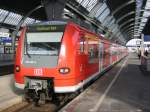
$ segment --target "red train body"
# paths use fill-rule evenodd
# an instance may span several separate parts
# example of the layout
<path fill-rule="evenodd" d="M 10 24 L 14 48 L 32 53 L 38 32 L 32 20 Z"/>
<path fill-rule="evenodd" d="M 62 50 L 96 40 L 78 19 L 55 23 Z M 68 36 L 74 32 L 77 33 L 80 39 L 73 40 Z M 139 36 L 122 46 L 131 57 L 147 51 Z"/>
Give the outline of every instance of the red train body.
<path fill-rule="evenodd" d="M 94 78 L 99 75 L 106 70 L 111 66 L 122 58 L 128 54 L 125 47 L 116 44 L 111 42 L 96 34 L 91 32 L 80 26 L 72 22 L 50 22 L 45 24 L 31 25 L 23 28 L 18 45 L 16 54 L 15 71 L 15 83 L 16 87 L 24 89 L 27 88 L 32 90 L 39 91 L 45 90 L 48 88 L 55 93 L 70 93 L 75 92 L 81 88 L 87 83 Z"/>

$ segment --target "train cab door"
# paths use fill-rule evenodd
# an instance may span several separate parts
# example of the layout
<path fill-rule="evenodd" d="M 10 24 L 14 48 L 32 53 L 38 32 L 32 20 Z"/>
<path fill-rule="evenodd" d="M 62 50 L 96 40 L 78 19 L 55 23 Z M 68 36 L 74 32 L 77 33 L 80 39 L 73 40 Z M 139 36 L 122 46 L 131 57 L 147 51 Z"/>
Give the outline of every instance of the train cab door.
<path fill-rule="evenodd" d="M 78 62 L 79 66 L 78 64 L 80 73 L 81 77 L 80 75 L 82 81 L 83 80 L 87 77 L 86 76 L 85 73 L 86 75 L 86 68 L 85 70 L 86 66 L 86 58 L 87 60 L 86 51 L 86 47 L 87 45 L 85 37 L 82 35 L 84 34 L 82 34 L 79 39 L 79 43 L 78 52 L 79 56 L 78 54 L 78 60 L 79 64 Z"/>
<path fill-rule="evenodd" d="M 99 47 L 99 71 L 100 73 L 103 69 L 103 44 L 104 43 L 100 42 Z"/>

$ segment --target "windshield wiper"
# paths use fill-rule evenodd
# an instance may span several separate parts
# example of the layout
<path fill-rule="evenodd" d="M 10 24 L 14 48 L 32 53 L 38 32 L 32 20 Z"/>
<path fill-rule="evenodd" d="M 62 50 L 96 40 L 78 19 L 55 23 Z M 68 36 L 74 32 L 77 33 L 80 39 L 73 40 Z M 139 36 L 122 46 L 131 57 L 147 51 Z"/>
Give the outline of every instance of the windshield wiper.
<path fill-rule="evenodd" d="M 26 53 L 29 58 L 31 58 L 31 56 L 28 52 L 28 45 L 27 40 L 27 36 L 25 36 L 25 47 Z"/>

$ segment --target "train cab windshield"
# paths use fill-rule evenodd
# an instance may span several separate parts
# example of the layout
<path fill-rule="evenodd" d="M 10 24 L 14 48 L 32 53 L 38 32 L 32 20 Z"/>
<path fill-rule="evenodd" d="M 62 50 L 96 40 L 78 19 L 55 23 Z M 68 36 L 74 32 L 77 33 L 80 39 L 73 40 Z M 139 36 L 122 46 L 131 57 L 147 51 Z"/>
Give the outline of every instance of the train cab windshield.
<path fill-rule="evenodd" d="M 29 54 L 45 55 L 52 55 L 57 56 L 60 48 L 62 36 L 63 36 L 63 32 L 40 32 L 32 33 L 34 32 L 29 32 L 27 33 L 26 34 L 26 48 L 25 52 Z"/>
<path fill-rule="evenodd" d="M 59 50 L 60 50 L 61 42 L 63 36 L 64 30 L 64 26 L 57 25 L 53 26 L 55 25 L 51 26 L 42 26 L 38 27 L 40 26 L 29 27 L 25 35 L 25 54 L 30 55 L 43 55 L 58 56 Z"/>

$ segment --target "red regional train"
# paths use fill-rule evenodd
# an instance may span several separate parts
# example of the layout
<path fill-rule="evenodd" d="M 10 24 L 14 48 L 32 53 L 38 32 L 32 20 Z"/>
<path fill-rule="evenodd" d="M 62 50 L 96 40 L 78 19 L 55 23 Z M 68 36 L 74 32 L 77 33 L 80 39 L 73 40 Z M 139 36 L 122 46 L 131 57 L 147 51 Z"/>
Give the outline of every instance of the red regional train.
<path fill-rule="evenodd" d="M 124 57 L 127 55 L 127 51 L 125 47 L 121 46 L 103 38 L 103 37 L 73 22 L 69 21 L 68 22 L 62 21 L 49 21 L 51 22 L 38 23 L 26 26 L 22 30 L 16 53 L 15 72 L 15 85 L 17 88 L 24 89 L 27 96 L 38 101 L 41 99 L 41 96 L 45 96 L 45 98 L 51 97 L 59 93 L 63 94 L 72 93 L 76 92 L 93 79 L 98 76 Z"/>

